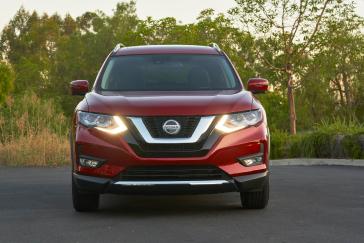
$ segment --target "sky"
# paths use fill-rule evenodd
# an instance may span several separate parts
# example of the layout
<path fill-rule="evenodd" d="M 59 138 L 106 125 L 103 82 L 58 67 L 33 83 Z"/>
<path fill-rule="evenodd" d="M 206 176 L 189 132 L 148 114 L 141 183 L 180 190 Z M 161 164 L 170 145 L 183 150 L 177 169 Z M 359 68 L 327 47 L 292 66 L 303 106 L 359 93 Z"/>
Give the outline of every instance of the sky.
<path fill-rule="evenodd" d="M 111 14 L 117 3 L 124 0 L 0 0 L 0 30 L 6 25 L 20 7 L 23 6 L 28 10 L 37 10 L 37 12 L 45 12 L 49 14 L 56 12 L 62 15 L 68 13 L 75 17 L 80 15 L 87 11 L 101 10 L 107 14 Z M 190 23 L 194 21 L 202 9 L 212 8 L 219 12 L 225 12 L 236 4 L 234 0 L 137 0 L 137 13 L 139 17 L 143 19 L 149 16 L 156 18 L 168 17 L 171 16 L 184 23 Z M 356 9 L 361 16 L 364 16 L 364 0 L 356 0 L 358 4 Z"/>
<path fill-rule="evenodd" d="M 116 0 L 0 0 L 0 30 L 6 25 L 16 12 L 22 5 L 28 10 L 37 10 L 37 12 L 46 12 L 50 14 L 57 12 L 62 15 L 68 13 L 75 17 L 80 15 L 87 11 L 101 10 L 107 14 L 112 14 L 112 11 L 118 2 L 128 2 L 130 1 Z M 202 9 L 212 8 L 219 12 L 225 12 L 236 4 L 234 0 L 152 0 L 137 0 L 137 13 L 139 17 L 144 19 L 148 16 L 152 16 L 154 18 L 159 18 L 172 16 L 184 23 L 190 23 L 194 21 Z"/>

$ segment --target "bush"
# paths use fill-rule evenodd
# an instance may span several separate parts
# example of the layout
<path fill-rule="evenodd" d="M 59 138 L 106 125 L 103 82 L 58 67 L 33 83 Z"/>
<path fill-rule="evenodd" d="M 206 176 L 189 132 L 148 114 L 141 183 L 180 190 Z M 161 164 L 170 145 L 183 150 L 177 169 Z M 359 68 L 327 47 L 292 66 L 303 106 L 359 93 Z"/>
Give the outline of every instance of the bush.
<path fill-rule="evenodd" d="M 5 62 L 0 61 L 0 105 L 4 100 L 13 87 L 13 82 L 15 77 L 14 73 L 8 64 L 4 63 Z"/>
<path fill-rule="evenodd" d="M 331 154 L 331 143 L 332 137 L 333 136 L 328 133 L 320 131 L 316 131 L 303 136 L 302 137 L 300 144 L 301 149 L 300 154 L 300 156 L 316 158 L 329 158 Z"/>
<path fill-rule="evenodd" d="M 289 134 L 285 132 L 280 131 L 276 131 L 271 134 L 271 146 L 270 157 L 273 158 L 282 158 L 287 157 L 287 152 L 288 150 L 287 146 L 290 145 L 286 142 L 291 139 L 290 138 Z"/>
<path fill-rule="evenodd" d="M 342 141 L 343 148 L 345 155 L 346 155 L 351 158 L 356 159 L 364 158 L 364 133 L 362 134 L 357 134 L 345 136 Z"/>
<path fill-rule="evenodd" d="M 271 159 L 288 158 L 297 158 L 301 157 L 312 158 L 337 158 L 364 159 L 364 129 L 363 125 L 355 122 L 338 121 L 338 120 L 330 124 L 325 122 L 315 127 L 313 131 L 292 136 L 287 133 L 280 131 L 274 131 L 271 135 Z"/>

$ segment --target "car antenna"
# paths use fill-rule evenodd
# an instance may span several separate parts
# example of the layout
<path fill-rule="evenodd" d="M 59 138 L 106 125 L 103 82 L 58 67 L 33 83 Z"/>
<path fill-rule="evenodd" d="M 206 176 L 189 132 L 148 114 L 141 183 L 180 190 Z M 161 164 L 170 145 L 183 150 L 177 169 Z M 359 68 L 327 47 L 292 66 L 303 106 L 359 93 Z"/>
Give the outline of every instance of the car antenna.
<path fill-rule="evenodd" d="M 113 50 L 114 54 L 116 52 L 121 48 L 125 47 L 125 45 L 121 43 L 118 43 Z"/>
<path fill-rule="evenodd" d="M 216 43 L 210 43 L 209 46 L 217 50 L 219 53 L 222 52 L 222 51 L 218 44 Z"/>

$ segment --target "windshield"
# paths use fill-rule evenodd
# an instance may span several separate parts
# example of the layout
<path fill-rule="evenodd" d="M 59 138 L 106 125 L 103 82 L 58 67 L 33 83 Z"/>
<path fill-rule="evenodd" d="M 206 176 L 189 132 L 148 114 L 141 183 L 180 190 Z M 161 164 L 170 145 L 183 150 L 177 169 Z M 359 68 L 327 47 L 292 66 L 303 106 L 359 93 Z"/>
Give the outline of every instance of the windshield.
<path fill-rule="evenodd" d="M 218 55 L 199 55 L 173 54 L 163 55 L 160 54 L 156 55 L 143 55 L 121 56 L 111 57 L 103 71 L 98 87 L 102 91 L 183 91 L 206 90 L 224 90 L 237 89 L 241 87 L 239 82 L 226 57 Z"/>

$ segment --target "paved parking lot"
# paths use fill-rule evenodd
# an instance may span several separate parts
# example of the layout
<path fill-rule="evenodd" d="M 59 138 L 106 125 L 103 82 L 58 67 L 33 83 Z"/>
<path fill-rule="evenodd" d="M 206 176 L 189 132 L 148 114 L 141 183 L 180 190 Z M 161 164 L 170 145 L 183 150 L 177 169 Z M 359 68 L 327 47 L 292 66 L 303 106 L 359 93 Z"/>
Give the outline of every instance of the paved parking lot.
<path fill-rule="evenodd" d="M 106 195 L 101 198 L 101 211 L 94 213 L 74 213 L 71 202 L 70 172 L 68 168 L 0 168 L 0 242 L 331 242 L 364 242 L 364 167 L 324 166 L 280 166 L 271 168 L 271 199 L 268 208 L 264 210 L 241 210 L 238 193 L 191 196 L 122 196 Z"/>

